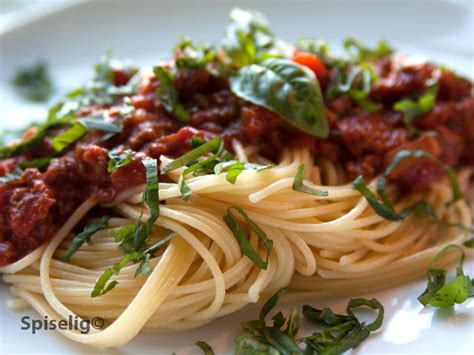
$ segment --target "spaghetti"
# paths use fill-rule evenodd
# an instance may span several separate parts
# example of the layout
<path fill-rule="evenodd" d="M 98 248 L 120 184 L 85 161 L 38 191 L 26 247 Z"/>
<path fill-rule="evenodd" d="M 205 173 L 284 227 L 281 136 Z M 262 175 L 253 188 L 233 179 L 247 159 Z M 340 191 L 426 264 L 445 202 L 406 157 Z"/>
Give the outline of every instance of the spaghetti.
<path fill-rule="evenodd" d="M 358 49 L 357 59 L 335 60 L 315 42 L 300 44 L 290 61 L 258 14 L 234 9 L 223 52 L 197 46 L 186 40 L 177 46 L 173 63 L 155 67 L 148 75 L 108 60 L 96 66 L 96 79 L 51 109 L 49 121 L 0 151 L 0 271 L 17 299 L 10 302 L 15 310 L 31 305 L 40 315 L 53 320 L 100 317 L 107 321 L 105 329 L 83 334 L 78 331 L 58 329 L 66 338 L 97 347 L 114 347 L 126 344 L 143 329 L 167 332 L 198 328 L 288 286 L 287 300 L 320 299 L 371 292 L 410 281 L 424 274 L 434 255 L 448 244 L 463 244 L 472 228 L 472 212 L 460 195 L 472 189 L 473 102 L 471 82 L 430 64 L 409 64 L 382 42 L 374 51 L 351 39 L 345 47 Z M 243 35 L 256 47 L 249 53 L 232 42 Z M 442 261 L 448 263 L 454 259 L 449 253 Z"/>

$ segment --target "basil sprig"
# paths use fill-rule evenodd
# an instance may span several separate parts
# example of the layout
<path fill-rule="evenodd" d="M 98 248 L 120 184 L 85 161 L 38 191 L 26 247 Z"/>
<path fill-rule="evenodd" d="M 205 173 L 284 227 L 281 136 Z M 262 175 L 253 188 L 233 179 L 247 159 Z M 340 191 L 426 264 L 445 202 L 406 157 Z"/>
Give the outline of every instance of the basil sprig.
<path fill-rule="evenodd" d="M 329 308 L 317 309 L 307 305 L 303 306 L 303 315 L 309 320 L 324 328 L 300 339 L 296 338 L 300 324 L 298 309 L 294 308 L 289 317 L 285 317 L 281 311 L 277 312 L 272 318 L 274 324 L 268 325 L 266 319 L 269 314 L 274 308 L 286 290 L 282 289 L 273 295 L 263 306 L 260 313 L 259 319 L 241 323 L 243 329 L 235 340 L 236 346 L 235 354 L 239 355 L 276 354 L 286 354 L 290 355 L 299 354 L 303 355 L 330 354 L 342 354 L 348 350 L 357 348 L 372 332 L 377 330 L 381 327 L 384 316 L 384 309 L 381 303 L 375 299 L 356 298 L 349 301 L 346 309 L 347 315 L 336 314 Z M 354 314 L 354 308 L 367 307 L 378 312 L 376 319 L 370 325 L 360 321 Z M 300 347 L 301 343 L 305 343 L 305 351 Z"/>
<path fill-rule="evenodd" d="M 69 262 L 72 255 L 85 243 L 91 243 L 91 236 L 106 227 L 110 218 L 109 216 L 103 216 L 98 222 L 86 226 L 83 231 L 75 236 L 65 254 L 63 258 L 64 262 Z"/>
<path fill-rule="evenodd" d="M 434 258 L 427 271 L 428 284 L 426 289 L 418 298 L 419 302 L 425 306 L 429 304 L 435 307 L 449 307 L 458 304 L 464 303 L 468 297 L 473 296 L 473 286 L 474 280 L 467 275 L 464 275 L 463 266 L 465 256 L 464 251 L 459 245 L 450 244 L 442 249 Z M 447 270 L 433 267 L 439 262 L 439 260 L 448 253 L 455 250 L 459 251 L 460 255 L 458 267 L 456 267 L 456 277 L 447 283 L 446 278 Z"/>
<path fill-rule="evenodd" d="M 368 187 L 363 177 L 360 176 L 354 180 L 353 187 L 359 191 L 366 199 L 376 213 L 386 219 L 394 221 L 399 221 L 405 218 L 411 213 L 417 210 L 422 212 L 425 208 L 426 201 L 419 201 L 399 212 L 396 211 L 385 190 L 386 183 L 389 176 L 400 162 L 406 158 L 426 158 L 440 165 L 446 172 L 452 188 L 452 202 L 459 200 L 462 196 L 457 178 L 456 172 L 446 164 L 428 152 L 420 150 L 415 151 L 401 150 L 395 156 L 380 178 L 377 181 L 377 191 L 382 200 L 380 201 Z"/>
<path fill-rule="evenodd" d="M 223 217 L 224 221 L 235 237 L 244 255 L 254 262 L 260 269 L 266 269 L 268 265 L 268 259 L 274 243 L 269 239 L 264 231 L 255 223 L 251 220 L 242 208 L 235 206 L 230 206 L 227 210 L 227 214 Z M 234 215 L 233 216 L 232 210 L 237 211 L 242 216 L 249 227 L 258 237 L 262 242 L 267 252 L 265 260 L 259 257 L 256 250 L 251 245 L 249 239 L 246 234 L 239 225 Z"/>
<path fill-rule="evenodd" d="M 323 99 L 317 78 L 310 70 L 287 59 L 271 58 L 258 63 L 242 67 L 230 80 L 231 89 L 234 94 L 250 102 L 264 107 L 276 113 L 295 127 L 312 135 L 324 138 L 329 135 L 329 127 L 326 119 Z"/>

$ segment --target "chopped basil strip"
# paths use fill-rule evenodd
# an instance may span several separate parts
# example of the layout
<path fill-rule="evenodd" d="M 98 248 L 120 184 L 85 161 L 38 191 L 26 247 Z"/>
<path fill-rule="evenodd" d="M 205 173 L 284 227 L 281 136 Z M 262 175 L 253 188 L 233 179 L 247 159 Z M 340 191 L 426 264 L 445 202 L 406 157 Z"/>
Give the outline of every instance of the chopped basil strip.
<path fill-rule="evenodd" d="M 169 242 L 172 238 L 176 236 L 176 232 L 171 232 L 166 236 L 153 245 L 149 246 L 144 251 L 135 251 L 131 250 L 129 241 L 133 241 L 133 226 L 129 225 L 120 229 L 119 232 L 113 233 L 116 241 L 121 241 L 122 248 L 118 248 L 125 253 L 124 257 L 116 264 L 112 268 L 106 269 L 97 282 L 91 294 L 92 297 L 96 297 L 101 296 L 111 291 L 119 282 L 115 280 L 109 282 L 109 281 L 113 275 L 118 275 L 123 267 L 131 262 L 136 263 L 140 262 L 136 272 L 135 277 L 142 273 L 145 276 L 149 276 L 152 271 L 149 264 L 154 252 L 156 252 L 160 247 Z M 128 243 L 128 246 L 124 246 L 124 243 Z"/>
<path fill-rule="evenodd" d="M 328 196 L 328 191 L 324 191 L 312 188 L 305 185 L 304 184 L 305 163 L 299 166 L 299 167 L 292 186 L 293 190 L 296 191 L 305 193 L 317 196 Z"/>
<path fill-rule="evenodd" d="M 79 139 L 87 133 L 87 128 L 79 122 L 75 122 L 72 127 L 55 137 L 53 139 L 51 143 L 55 151 L 58 153 L 62 152 L 65 148 Z"/>
<path fill-rule="evenodd" d="M 168 172 L 179 168 L 185 166 L 194 161 L 200 157 L 208 153 L 216 151 L 222 143 L 223 139 L 221 138 L 215 138 L 203 144 L 189 152 L 178 158 L 164 165 L 161 169 L 161 173 L 164 174 Z"/>
<path fill-rule="evenodd" d="M 393 110 L 399 112 L 403 112 L 403 120 L 405 125 L 409 130 L 413 130 L 412 123 L 415 118 L 431 111 L 435 105 L 437 93 L 437 86 L 433 84 L 426 93 L 420 96 L 415 100 L 409 99 L 405 99 L 398 101 L 393 104 Z"/>
<path fill-rule="evenodd" d="M 136 253 L 127 254 L 118 262 L 111 268 L 106 269 L 105 271 L 98 280 L 92 292 L 91 293 L 91 297 L 96 297 L 101 296 L 111 291 L 119 282 L 115 280 L 109 282 L 109 281 L 113 275 L 118 275 L 123 267 L 125 267 L 128 263 L 133 262 L 137 262 L 143 258 L 143 254 L 138 252 L 134 252 Z"/>
<path fill-rule="evenodd" d="M 374 331 L 380 328 L 384 315 L 384 308 L 375 298 L 371 300 L 360 298 L 350 300 L 347 306 L 347 315 L 338 315 L 328 308 L 320 310 L 307 305 L 303 305 L 303 315 L 308 319 L 318 324 L 323 329 L 301 338 L 296 338 L 299 327 L 299 313 L 295 308 L 288 319 L 279 311 L 272 319 L 274 325 L 267 325 L 265 319 L 275 306 L 285 290 L 285 289 L 279 291 L 266 302 L 261 311 L 259 319 L 241 323 L 243 329 L 236 340 L 237 348 L 235 353 L 240 355 L 249 354 L 306 354 L 310 355 L 323 354 L 341 354 L 348 350 L 356 348 Z M 367 325 L 355 316 L 353 309 L 363 306 L 378 311 L 375 321 Z M 305 344 L 305 351 L 299 347 L 300 342 Z"/>
<path fill-rule="evenodd" d="M 64 262 L 69 262 L 72 255 L 85 243 L 91 243 L 91 236 L 98 232 L 100 230 L 106 227 L 110 218 L 109 216 L 103 216 L 97 223 L 91 224 L 86 226 L 82 232 L 75 236 L 65 254 L 63 258 Z"/>
<path fill-rule="evenodd" d="M 197 346 L 203 351 L 204 355 L 214 355 L 214 352 L 211 346 L 205 342 L 203 341 L 198 341 L 194 344 Z"/>
<path fill-rule="evenodd" d="M 162 102 L 167 112 L 178 120 L 182 122 L 187 122 L 189 119 L 189 114 L 184 107 L 179 101 L 178 93 L 175 88 L 173 84 L 173 75 L 170 70 L 164 67 L 157 66 L 152 69 L 159 80 L 159 85 L 156 91 L 157 96 Z"/>
<path fill-rule="evenodd" d="M 192 191 L 185 181 L 183 175 L 181 175 L 178 180 L 178 187 L 183 197 L 183 200 L 186 201 L 189 199 L 192 193 Z"/>
<path fill-rule="evenodd" d="M 20 168 L 24 169 L 29 168 L 36 168 L 41 170 L 42 169 L 48 166 L 51 161 L 54 157 L 49 156 L 48 157 L 40 158 L 29 161 L 26 161 L 19 164 Z"/>
<path fill-rule="evenodd" d="M 366 199 L 377 214 L 389 220 L 395 221 L 399 221 L 404 219 L 411 213 L 415 211 L 426 210 L 426 202 L 420 201 L 406 208 L 399 213 L 394 209 L 393 204 L 388 197 L 385 188 L 386 182 L 389 176 L 400 162 L 406 158 L 427 158 L 441 165 L 446 172 L 450 181 L 453 195 L 452 201 L 458 201 L 462 196 L 461 191 L 457 179 L 456 172 L 446 164 L 426 151 L 416 151 L 400 150 L 395 156 L 381 177 L 377 181 L 377 191 L 382 200 L 378 200 L 374 193 L 368 187 L 362 176 L 359 176 L 353 183 L 354 188 L 358 190 Z"/>
<path fill-rule="evenodd" d="M 327 95 L 329 99 L 341 94 L 347 94 L 358 103 L 359 106 L 370 112 L 374 112 L 380 110 L 383 106 L 380 104 L 374 103 L 368 99 L 372 84 L 376 83 L 377 79 L 377 76 L 373 68 L 368 63 L 359 63 L 358 65 L 354 66 L 350 69 L 345 81 L 342 67 L 336 68 L 336 71 L 327 90 Z"/>
<path fill-rule="evenodd" d="M 468 247 L 469 248 L 474 248 L 474 238 L 471 238 L 471 239 L 465 242 L 464 241 L 464 246 Z M 474 231 L 471 232 L 474 233 Z"/>
<path fill-rule="evenodd" d="M 47 66 L 44 62 L 38 62 L 30 67 L 21 68 L 15 75 L 12 82 L 18 93 L 25 98 L 32 101 L 41 102 L 48 100 L 53 92 L 53 86 Z"/>
<path fill-rule="evenodd" d="M 223 218 L 225 223 L 234 235 L 244 255 L 245 255 L 257 265 L 260 269 L 266 269 L 268 265 L 268 259 L 272 249 L 273 243 L 261 228 L 251 220 L 242 208 L 235 206 L 230 206 L 227 210 L 227 214 Z M 267 251 L 265 260 L 261 259 L 258 255 L 256 250 L 251 245 L 249 239 L 245 233 L 240 227 L 236 219 L 232 213 L 233 209 L 240 213 L 251 230 L 253 230 L 262 242 Z"/>
<path fill-rule="evenodd" d="M 110 151 L 109 153 L 108 172 L 113 172 L 127 165 L 132 162 L 132 150 L 128 149 L 124 151 Z"/>
<path fill-rule="evenodd" d="M 18 155 L 27 152 L 31 151 L 37 148 L 44 138 L 49 134 L 51 130 L 63 126 L 67 125 L 71 122 L 68 120 L 60 120 L 52 119 L 41 125 L 37 127 L 37 132 L 31 137 L 24 140 L 19 143 L 2 147 L 0 147 L 0 159 L 7 159 Z"/>
<path fill-rule="evenodd" d="M 405 150 L 401 150 L 394 157 L 389 165 L 384 172 L 381 178 L 377 182 L 377 190 L 379 194 L 382 198 L 385 203 L 389 205 L 391 204 L 385 192 L 385 187 L 386 181 L 388 177 L 402 160 L 406 158 L 413 158 L 417 159 L 422 158 L 426 158 L 436 163 L 442 167 L 446 172 L 451 185 L 452 193 L 452 202 L 456 201 L 462 198 L 462 195 L 455 170 L 431 154 L 427 152 L 422 150 L 412 151 Z"/>
<path fill-rule="evenodd" d="M 419 302 L 425 306 L 429 304 L 435 307 L 449 307 L 458 304 L 462 304 L 468 297 L 473 296 L 473 280 L 463 272 L 463 266 L 465 255 L 463 249 L 459 245 L 450 244 L 441 250 L 434 258 L 427 271 L 428 284 L 426 289 L 418 298 Z M 446 283 L 446 279 L 447 269 L 442 269 L 434 268 L 434 265 L 445 255 L 454 250 L 458 250 L 460 253 L 460 258 L 458 267 L 456 269 L 456 275 L 454 279 Z"/>
<path fill-rule="evenodd" d="M 345 50 L 349 53 L 352 59 L 357 62 L 366 61 L 374 61 L 384 57 L 392 54 L 393 50 L 385 40 L 382 40 L 378 42 L 377 46 L 373 49 L 366 46 L 357 40 L 353 38 L 348 38 L 343 42 L 343 46 Z"/>
<path fill-rule="evenodd" d="M 329 45 L 325 42 L 320 40 L 315 40 L 306 38 L 302 38 L 297 40 L 296 44 L 296 48 L 302 51 L 311 53 L 315 55 L 324 62 L 325 66 L 332 66 L 336 64 L 334 59 L 330 57 L 329 49 Z"/>
<path fill-rule="evenodd" d="M 329 127 L 326 119 L 323 98 L 317 78 L 310 70 L 287 59 L 274 58 L 265 60 L 257 64 L 252 64 L 241 68 L 230 80 L 231 89 L 234 94 L 250 102 L 264 107 L 276 113 L 295 127 L 309 134 L 324 138 L 329 135 Z"/>
<path fill-rule="evenodd" d="M 148 159 L 141 160 L 146 170 L 146 189 L 143 194 L 142 203 L 142 208 L 141 213 L 134 226 L 134 242 L 135 250 L 140 250 L 149 234 L 155 221 L 158 219 L 160 210 L 159 209 L 159 194 L 158 171 L 158 164 L 156 159 Z M 140 219 L 142 218 L 145 204 L 148 206 L 150 213 L 150 217 L 144 225 Z"/>

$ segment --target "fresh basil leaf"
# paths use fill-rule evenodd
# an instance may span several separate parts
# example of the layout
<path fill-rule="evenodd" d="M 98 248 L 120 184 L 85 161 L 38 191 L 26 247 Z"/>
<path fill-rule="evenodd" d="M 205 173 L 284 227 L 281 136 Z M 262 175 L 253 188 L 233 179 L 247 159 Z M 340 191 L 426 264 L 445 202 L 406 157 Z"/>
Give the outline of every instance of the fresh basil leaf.
<path fill-rule="evenodd" d="M 203 351 L 204 355 L 214 355 L 214 352 L 211 346 L 205 342 L 203 341 L 198 341 L 194 344 L 197 346 Z"/>
<path fill-rule="evenodd" d="M 293 190 L 296 191 L 305 193 L 317 196 L 328 196 L 328 192 L 312 188 L 305 185 L 304 184 L 305 163 L 299 166 L 299 167 L 292 186 Z"/>
<path fill-rule="evenodd" d="M 53 86 L 47 66 L 44 62 L 37 62 L 37 63 L 29 67 L 19 69 L 12 80 L 12 83 L 19 94 L 30 101 L 41 102 L 48 100 L 53 92 Z"/>
<path fill-rule="evenodd" d="M 261 54 L 270 51 L 274 44 L 274 36 L 268 26 L 268 22 L 264 15 L 256 11 L 237 8 L 231 10 L 229 21 L 223 45 L 227 56 L 231 59 L 233 66 L 239 68 L 254 63 Z"/>
<path fill-rule="evenodd" d="M 159 66 L 155 66 L 153 70 L 156 76 L 159 80 L 159 85 L 156 91 L 157 96 L 162 102 L 166 111 L 171 115 L 181 122 L 187 122 L 189 119 L 189 114 L 184 107 L 179 101 L 178 93 L 175 88 L 173 84 L 173 75 L 169 69 L 164 67 Z"/>
<path fill-rule="evenodd" d="M 240 69 L 230 80 L 231 89 L 234 94 L 248 101 L 266 108 L 276 113 L 295 127 L 309 134 L 324 138 L 329 135 L 329 127 L 326 119 L 323 99 L 317 78 L 310 70 L 287 59 L 274 58 L 265 60 L 258 64 L 251 64 Z"/>
<path fill-rule="evenodd" d="M 179 168 L 185 166 L 194 161 L 200 157 L 208 153 L 216 151 L 220 146 L 224 140 L 221 138 L 215 138 L 203 144 L 189 152 L 178 158 L 162 166 L 161 173 L 164 174 L 168 172 Z"/>
<path fill-rule="evenodd" d="M 85 243 L 91 243 L 91 237 L 100 230 L 106 227 L 110 218 L 109 216 L 103 216 L 98 222 L 86 226 L 82 232 L 75 236 L 65 254 L 63 258 L 64 262 L 69 262 L 72 255 Z"/>
<path fill-rule="evenodd" d="M 235 206 L 231 206 L 227 210 L 227 214 L 223 218 L 225 223 L 234 235 L 244 255 L 245 255 L 257 265 L 260 269 L 266 269 L 268 265 L 268 259 L 274 243 L 269 239 L 261 228 L 251 220 L 242 208 Z M 235 210 L 241 214 L 247 224 L 256 234 L 267 250 L 266 259 L 264 260 L 259 257 L 256 250 L 251 245 L 248 238 L 245 233 L 240 227 L 236 219 L 232 213 L 232 210 Z"/>
<path fill-rule="evenodd" d="M 79 122 L 75 122 L 69 129 L 55 137 L 52 139 L 51 144 L 55 151 L 58 153 L 62 152 L 65 148 L 79 139 L 87 133 L 87 128 Z"/>
<path fill-rule="evenodd" d="M 146 189 L 143 194 L 142 203 L 142 208 L 140 216 L 135 223 L 134 228 L 134 246 L 137 251 L 141 249 L 146 239 L 150 233 L 154 223 L 158 219 L 160 211 L 159 206 L 159 193 L 158 170 L 158 164 L 156 159 L 151 159 L 148 158 L 141 160 L 146 170 Z M 150 217 L 144 225 L 141 220 L 143 213 L 145 203 L 148 207 L 150 212 Z"/>
<path fill-rule="evenodd" d="M 132 150 L 128 149 L 124 151 L 111 150 L 108 154 L 109 155 L 108 170 L 109 173 L 114 172 L 132 162 Z"/>

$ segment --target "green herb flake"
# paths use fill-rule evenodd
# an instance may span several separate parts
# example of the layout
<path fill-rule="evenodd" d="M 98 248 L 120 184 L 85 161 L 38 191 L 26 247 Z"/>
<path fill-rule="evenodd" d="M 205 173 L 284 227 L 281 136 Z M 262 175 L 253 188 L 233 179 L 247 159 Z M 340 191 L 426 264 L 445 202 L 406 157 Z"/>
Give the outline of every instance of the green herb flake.
<path fill-rule="evenodd" d="M 211 346 L 205 342 L 203 341 L 198 341 L 194 344 L 197 346 L 202 350 L 204 355 L 214 355 L 214 352 Z"/>
<path fill-rule="evenodd" d="M 87 128 L 79 122 L 75 122 L 72 127 L 68 129 L 64 132 L 53 138 L 51 144 L 55 151 L 58 153 L 62 152 L 67 147 L 79 139 L 87 133 Z"/>
<path fill-rule="evenodd" d="M 159 85 L 156 91 L 157 96 L 162 102 L 167 112 L 181 122 L 187 122 L 189 119 L 189 114 L 184 107 L 179 101 L 178 93 L 175 88 L 173 84 L 173 79 L 174 77 L 172 73 L 168 68 L 160 66 L 155 66 L 153 69 L 154 73 L 159 80 Z"/>
<path fill-rule="evenodd" d="M 124 151 L 118 151 L 116 150 L 110 151 L 108 155 L 109 155 L 108 170 L 109 173 L 114 172 L 123 167 L 131 163 L 132 161 L 132 154 L 133 154 L 132 150 L 128 149 Z"/>
<path fill-rule="evenodd" d="M 427 272 L 428 284 L 426 289 L 418 298 L 419 302 L 425 306 L 429 304 L 435 307 L 450 307 L 455 305 L 464 303 L 468 297 L 472 296 L 473 280 L 463 272 L 463 265 L 465 256 L 464 251 L 459 245 L 450 244 L 437 253 L 429 267 Z M 444 269 L 435 268 L 434 265 L 447 254 L 455 250 L 460 252 L 459 264 L 456 270 L 456 275 L 454 279 L 448 282 L 446 280 L 447 271 Z"/>
<path fill-rule="evenodd" d="M 91 243 L 91 238 L 94 234 L 103 229 L 107 226 L 110 218 L 109 216 L 103 216 L 97 223 L 91 224 L 86 226 L 82 232 L 75 236 L 65 254 L 63 258 L 64 262 L 69 262 L 73 254 L 85 243 Z"/>
<path fill-rule="evenodd" d="M 305 185 L 304 184 L 305 163 L 299 166 L 299 167 L 292 186 L 293 190 L 296 191 L 317 196 L 328 196 L 328 192 L 312 188 Z"/>
<path fill-rule="evenodd" d="M 235 206 L 231 206 L 227 210 L 227 214 L 223 218 L 225 223 L 234 235 L 244 255 L 245 255 L 257 265 L 260 269 L 266 269 L 268 265 L 268 259 L 274 243 L 269 239 L 263 230 L 251 220 L 242 208 Z M 232 210 L 237 211 L 244 219 L 251 230 L 255 232 L 258 237 L 262 242 L 267 252 L 265 260 L 261 259 L 258 255 L 256 250 L 252 247 L 248 238 L 244 231 L 242 230 L 232 212 Z"/>

